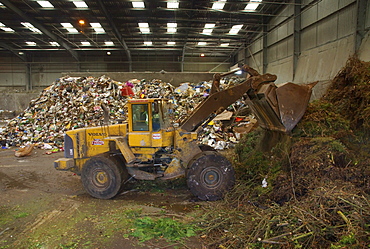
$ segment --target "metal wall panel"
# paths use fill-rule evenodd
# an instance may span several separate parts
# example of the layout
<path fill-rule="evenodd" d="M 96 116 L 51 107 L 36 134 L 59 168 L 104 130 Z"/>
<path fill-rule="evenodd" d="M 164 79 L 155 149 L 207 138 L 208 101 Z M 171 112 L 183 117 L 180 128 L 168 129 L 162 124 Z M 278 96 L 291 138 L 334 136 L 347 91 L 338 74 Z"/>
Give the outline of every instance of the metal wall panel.
<path fill-rule="evenodd" d="M 334 13 L 338 10 L 339 5 L 339 1 L 337 0 L 323 0 L 318 3 L 318 20 L 320 20 Z"/>
<path fill-rule="evenodd" d="M 356 0 L 339 0 L 339 8 L 342 8 L 347 6 L 348 5 L 356 2 Z M 368 3 L 370 3 L 369 1 Z"/>
<path fill-rule="evenodd" d="M 342 38 L 346 36 L 351 35 L 355 32 L 356 28 L 356 5 L 353 5 L 341 10 L 338 16 L 338 38 Z"/>
<path fill-rule="evenodd" d="M 313 7 L 309 7 L 302 12 L 301 17 L 301 29 L 303 29 L 311 25 L 317 21 L 318 17 L 318 6 L 316 5 L 311 6 Z"/>
<path fill-rule="evenodd" d="M 333 15 L 321 21 L 320 22 L 317 26 L 317 45 L 319 46 L 335 40 L 338 38 L 338 19 L 336 15 Z"/>
<path fill-rule="evenodd" d="M 301 51 L 303 51 L 311 49 L 317 46 L 317 27 L 313 26 L 307 28 L 301 32 Z"/>

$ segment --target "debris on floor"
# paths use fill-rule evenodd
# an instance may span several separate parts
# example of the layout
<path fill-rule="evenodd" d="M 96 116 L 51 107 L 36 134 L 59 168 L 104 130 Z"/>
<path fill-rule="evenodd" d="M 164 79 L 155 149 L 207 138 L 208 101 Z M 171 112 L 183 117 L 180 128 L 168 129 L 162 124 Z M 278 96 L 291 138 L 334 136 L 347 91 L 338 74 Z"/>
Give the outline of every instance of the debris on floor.
<path fill-rule="evenodd" d="M 121 122 L 127 119 L 127 111 L 125 106 L 128 98 L 166 98 L 173 104 L 174 110 L 172 123 L 178 123 L 190 114 L 194 108 L 208 96 L 211 86 L 211 82 L 204 82 L 194 83 L 186 82 L 177 87 L 158 79 L 148 81 L 144 79 L 132 79 L 125 82 L 119 82 L 105 76 L 97 77 L 74 77 L 66 76 L 56 80 L 53 84 L 43 90 L 37 98 L 32 100 L 24 111 L 15 117 L 4 121 L 0 131 L 0 139 L 2 147 L 17 146 L 23 146 L 28 143 L 35 144 L 36 147 L 48 150 L 63 149 L 64 133 L 69 130 L 78 128 L 98 126 L 103 124 L 103 116 L 102 103 L 109 109 L 109 119 L 111 124 Z M 207 144 L 218 149 L 230 148 L 237 143 L 245 125 L 253 127 L 256 122 L 250 114 L 246 115 L 238 112 L 242 108 L 247 106 L 242 99 L 231 106 L 224 113 L 217 116 L 215 120 L 207 124 L 199 139 Z M 245 79 L 236 77 L 224 78 L 221 84 L 221 89 L 240 83 Z M 50 148 L 45 149 L 45 144 L 49 144 Z"/>

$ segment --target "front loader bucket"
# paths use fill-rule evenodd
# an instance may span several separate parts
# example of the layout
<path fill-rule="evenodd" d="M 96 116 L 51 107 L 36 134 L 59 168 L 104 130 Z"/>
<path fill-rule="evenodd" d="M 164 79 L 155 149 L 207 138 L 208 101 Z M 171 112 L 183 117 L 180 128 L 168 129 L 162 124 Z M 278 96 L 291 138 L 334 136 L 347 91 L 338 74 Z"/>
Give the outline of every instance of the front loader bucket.
<path fill-rule="evenodd" d="M 301 119 L 305 112 L 312 92 L 311 89 L 317 83 L 313 83 L 306 85 L 299 85 L 291 83 L 286 83 L 277 87 L 274 83 L 271 82 L 267 83 L 261 84 L 258 90 L 251 89 L 248 93 L 248 97 L 247 102 L 254 114 L 255 114 L 260 126 L 265 129 L 279 131 L 288 132 L 292 130 Z"/>

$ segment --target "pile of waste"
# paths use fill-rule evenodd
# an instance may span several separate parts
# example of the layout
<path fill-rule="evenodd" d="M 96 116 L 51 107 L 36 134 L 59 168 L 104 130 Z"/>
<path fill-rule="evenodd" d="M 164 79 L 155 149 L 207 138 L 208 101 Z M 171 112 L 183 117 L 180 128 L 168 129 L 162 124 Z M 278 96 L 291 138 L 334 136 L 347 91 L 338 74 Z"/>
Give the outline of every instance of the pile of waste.
<path fill-rule="evenodd" d="M 240 140 L 233 156 L 239 159 L 235 166 L 238 183 L 233 191 L 228 194 L 223 202 L 219 202 L 217 207 L 213 206 L 203 218 L 202 223 L 207 248 L 365 248 L 370 245 L 369 229 L 370 223 L 370 134 L 369 129 L 370 105 L 370 62 L 364 62 L 351 57 L 345 66 L 333 80 L 325 95 L 319 100 L 310 103 L 304 116 L 292 132 L 292 136 L 276 136 L 276 144 L 269 150 L 263 150 L 265 144 L 274 138 L 274 134 L 257 129 Z"/>
<path fill-rule="evenodd" d="M 31 101 L 27 109 L 16 117 L 10 120 L 0 129 L 0 139 L 3 149 L 12 146 L 23 147 L 27 144 L 33 144 L 37 147 L 47 149 L 63 148 L 64 132 L 73 129 L 103 125 L 104 114 L 102 104 L 109 110 L 109 118 L 110 124 L 121 122 L 127 119 L 127 111 L 125 106 L 128 98 L 167 98 L 173 103 L 174 110 L 172 123 L 178 123 L 190 114 L 195 107 L 208 96 L 212 83 L 208 82 L 192 83 L 184 83 L 177 87 L 157 79 L 151 81 L 134 79 L 124 82 L 119 82 L 105 76 L 97 77 L 74 77 L 66 76 L 58 79 L 40 93 L 39 97 Z M 218 118 L 206 127 L 200 139 L 208 145 L 222 149 L 230 147 L 237 142 L 240 133 L 243 129 L 235 133 L 232 129 L 224 129 L 223 122 L 224 118 Z M 231 121 L 233 113 L 246 106 L 242 100 L 227 109 L 226 121 Z M 242 82 L 244 78 L 230 77 L 221 82 L 221 89 Z M 246 124 L 250 122 L 243 119 L 248 117 L 239 118 L 235 121 L 239 121 L 238 126 Z"/>

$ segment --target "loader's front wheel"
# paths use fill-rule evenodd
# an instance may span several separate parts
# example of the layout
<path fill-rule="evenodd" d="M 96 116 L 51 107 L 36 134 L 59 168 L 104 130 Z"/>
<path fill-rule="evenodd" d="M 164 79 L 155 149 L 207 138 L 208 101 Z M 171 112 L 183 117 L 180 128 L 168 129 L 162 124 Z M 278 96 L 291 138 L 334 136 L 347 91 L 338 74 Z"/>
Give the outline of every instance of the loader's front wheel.
<path fill-rule="evenodd" d="M 218 153 L 214 151 L 205 151 L 200 153 L 192 159 L 189 163 L 187 173 L 187 184 L 191 192 L 201 200 L 205 200 L 214 201 L 223 198 L 224 194 L 228 191 L 234 186 L 235 180 L 235 174 L 231 164 L 227 159 Z"/>
<path fill-rule="evenodd" d="M 112 156 L 106 155 L 108 156 L 97 156 L 93 157 L 86 162 L 82 170 L 81 179 L 84 187 L 87 192 L 92 196 L 96 198 L 103 199 L 109 199 L 114 197 L 119 193 L 124 182 L 127 178 L 127 171 L 122 163 L 118 158 Z"/>

